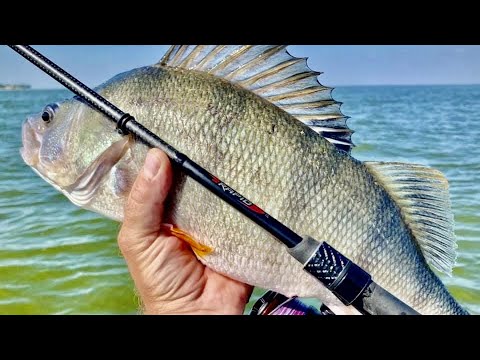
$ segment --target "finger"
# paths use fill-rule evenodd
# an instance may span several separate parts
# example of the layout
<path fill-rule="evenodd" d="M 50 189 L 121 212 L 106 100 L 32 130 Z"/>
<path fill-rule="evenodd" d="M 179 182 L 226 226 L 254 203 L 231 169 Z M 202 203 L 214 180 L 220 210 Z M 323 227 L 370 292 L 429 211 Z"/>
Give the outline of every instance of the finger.
<path fill-rule="evenodd" d="M 122 252 L 131 249 L 140 249 L 145 247 L 159 235 L 164 209 L 164 202 L 168 195 L 172 180 L 172 172 L 169 160 L 165 153 L 158 149 L 151 149 L 148 153 L 143 167 L 133 185 L 129 196 L 125 206 L 125 211 L 123 224 L 119 234 L 118 242 Z"/>

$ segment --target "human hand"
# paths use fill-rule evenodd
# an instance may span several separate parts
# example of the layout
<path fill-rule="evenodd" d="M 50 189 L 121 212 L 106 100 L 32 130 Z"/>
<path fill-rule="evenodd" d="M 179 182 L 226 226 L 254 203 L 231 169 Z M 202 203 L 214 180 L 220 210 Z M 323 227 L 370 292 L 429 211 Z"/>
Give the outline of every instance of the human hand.
<path fill-rule="evenodd" d="M 143 304 L 145 314 L 242 314 L 252 292 L 251 286 L 233 280 L 215 272 L 204 265 L 198 260 L 187 243 L 165 232 L 162 226 L 164 206 L 172 181 L 172 171 L 168 157 L 160 149 L 150 149 L 143 168 L 140 172 L 133 186 L 125 208 L 125 216 L 118 238 L 118 243 Z"/>

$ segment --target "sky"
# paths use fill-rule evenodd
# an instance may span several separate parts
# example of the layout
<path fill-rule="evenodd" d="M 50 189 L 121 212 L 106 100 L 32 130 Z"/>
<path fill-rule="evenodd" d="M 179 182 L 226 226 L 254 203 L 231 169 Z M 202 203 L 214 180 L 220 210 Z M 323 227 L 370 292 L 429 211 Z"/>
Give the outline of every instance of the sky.
<path fill-rule="evenodd" d="M 456 84 L 480 84 L 480 45 L 417 45 L 413 46 L 401 45 L 292 45 L 288 48 L 292 55 L 299 57 L 307 57 L 310 68 L 324 73 L 319 77 L 320 82 L 327 86 L 366 85 L 389 85 Z M 118 73 L 137 67 L 154 64 L 161 58 L 169 46 L 165 45 L 35 45 L 34 48 L 90 87 L 95 87 Z M 37 89 L 61 88 L 61 86 L 4 44 L 0 49 L 0 83 L 26 83 Z"/>

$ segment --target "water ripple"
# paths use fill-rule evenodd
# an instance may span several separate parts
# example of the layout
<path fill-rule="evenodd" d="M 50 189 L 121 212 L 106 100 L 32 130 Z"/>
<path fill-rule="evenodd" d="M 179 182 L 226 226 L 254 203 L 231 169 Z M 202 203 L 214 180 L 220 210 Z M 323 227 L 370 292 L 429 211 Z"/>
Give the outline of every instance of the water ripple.
<path fill-rule="evenodd" d="M 135 314 L 139 305 L 126 266 L 115 242 L 120 225 L 78 208 L 36 175 L 23 162 L 18 151 L 21 146 L 21 124 L 28 115 L 41 111 L 44 105 L 70 96 L 68 91 L 48 91 L 0 92 L 0 230 L 0 314 Z M 334 91 L 335 98 L 344 103 L 342 111 L 350 117 L 349 125 L 356 131 L 352 138 L 357 146 L 352 154 L 360 160 L 373 160 L 415 162 L 434 167 L 444 172 L 449 181 L 458 242 L 458 259 L 452 277 L 440 275 L 455 297 L 470 311 L 480 314 L 480 151 L 478 144 L 480 129 L 477 120 L 480 115 L 480 86 L 426 87 L 377 87 L 339 88 Z M 262 293 L 262 289 L 256 289 L 246 311 Z"/>

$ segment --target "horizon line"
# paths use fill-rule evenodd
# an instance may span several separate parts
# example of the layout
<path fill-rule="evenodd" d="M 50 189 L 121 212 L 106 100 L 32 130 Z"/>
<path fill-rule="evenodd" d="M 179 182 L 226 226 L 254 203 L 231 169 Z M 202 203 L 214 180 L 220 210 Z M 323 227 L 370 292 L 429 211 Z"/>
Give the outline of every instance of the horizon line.
<path fill-rule="evenodd" d="M 331 85 L 321 84 L 331 88 L 352 87 L 375 86 L 381 87 L 379 86 L 476 86 L 480 85 L 480 83 L 422 83 L 415 84 L 411 83 L 399 83 L 397 84 L 351 84 L 335 85 Z M 61 89 L 69 90 L 60 86 L 58 87 L 49 87 L 45 88 L 39 87 L 34 87 L 25 90 L 63 90 Z"/>

